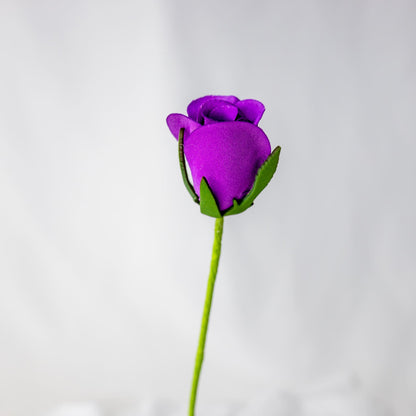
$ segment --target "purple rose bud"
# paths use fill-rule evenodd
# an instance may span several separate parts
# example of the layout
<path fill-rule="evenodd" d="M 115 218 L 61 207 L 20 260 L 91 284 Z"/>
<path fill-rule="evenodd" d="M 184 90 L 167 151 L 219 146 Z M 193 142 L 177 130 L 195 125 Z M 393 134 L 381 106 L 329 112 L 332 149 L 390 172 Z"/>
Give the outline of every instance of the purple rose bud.
<path fill-rule="evenodd" d="M 201 179 L 205 178 L 216 200 L 220 211 L 224 212 L 233 206 L 233 200 L 241 201 L 252 188 L 258 171 L 271 154 L 270 142 L 264 132 L 257 126 L 265 110 L 264 106 L 261 102 L 250 99 L 240 101 L 236 96 L 205 96 L 191 102 L 187 109 L 188 116 L 180 114 L 170 114 L 167 118 L 168 127 L 177 140 L 180 130 L 184 128 L 184 153 L 191 171 L 195 191 L 199 196 Z"/>

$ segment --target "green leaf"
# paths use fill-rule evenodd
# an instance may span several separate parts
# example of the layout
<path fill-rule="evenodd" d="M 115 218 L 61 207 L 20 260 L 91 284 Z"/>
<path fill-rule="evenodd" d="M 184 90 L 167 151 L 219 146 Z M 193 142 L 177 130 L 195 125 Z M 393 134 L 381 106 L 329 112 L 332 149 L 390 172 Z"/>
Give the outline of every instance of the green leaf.
<path fill-rule="evenodd" d="M 221 213 L 219 209 L 215 198 L 211 190 L 205 177 L 202 177 L 200 184 L 200 209 L 203 214 L 213 217 L 218 218 L 222 217 Z"/>
<path fill-rule="evenodd" d="M 178 152 L 180 167 L 184 184 L 186 188 L 192 197 L 194 201 L 194 202 L 199 203 L 199 198 L 194 189 L 188 178 L 185 159 L 184 155 L 183 142 L 184 134 L 184 130 L 183 128 L 179 130 L 178 145 Z"/>
<path fill-rule="evenodd" d="M 244 211 L 252 205 L 254 200 L 261 192 L 265 188 L 272 178 L 277 168 L 281 147 L 277 146 L 273 151 L 258 171 L 252 188 L 248 194 L 244 198 L 240 203 L 236 200 L 233 201 L 233 206 L 226 211 L 223 215 L 232 215 L 240 213 Z"/>

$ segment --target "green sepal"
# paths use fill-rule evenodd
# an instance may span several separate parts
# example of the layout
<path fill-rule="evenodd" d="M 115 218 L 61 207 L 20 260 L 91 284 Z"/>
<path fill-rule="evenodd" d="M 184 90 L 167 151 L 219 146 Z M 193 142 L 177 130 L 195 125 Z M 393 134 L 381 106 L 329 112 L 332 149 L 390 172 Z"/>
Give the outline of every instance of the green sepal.
<path fill-rule="evenodd" d="M 188 178 L 185 159 L 183 146 L 184 130 L 182 127 L 179 132 L 178 141 L 178 150 L 179 162 L 183 180 L 184 183 L 186 188 L 190 194 L 194 201 L 194 202 L 199 203 L 199 198 L 194 189 Z"/>
<path fill-rule="evenodd" d="M 249 193 L 245 196 L 241 202 L 234 199 L 233 206 L 226 211 L 223 215 L 232 215 L 240 213 L 244 211 L 252 205 L 254 200 L 261 192 L 265 188 L 272 178 L 277 168 L 281 147 L 277 146 L 272 152 L 264 163 L 259 169 L 256 175 L 254 183 Z"/>
<path fill-rule="evenodd" d="M 216 200 L 211 190 L 205 177 L 202 177 L 200 184 L 200 211 L 204 214 L 216 218 L 223 217 L 220 211 Z"/>

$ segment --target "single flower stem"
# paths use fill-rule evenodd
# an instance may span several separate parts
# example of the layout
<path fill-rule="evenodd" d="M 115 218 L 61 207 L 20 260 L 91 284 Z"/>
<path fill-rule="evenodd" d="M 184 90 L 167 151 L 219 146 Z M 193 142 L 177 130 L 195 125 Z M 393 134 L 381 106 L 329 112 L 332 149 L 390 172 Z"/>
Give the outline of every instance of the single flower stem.
<path fill-rule="evenodd" d="M 200 374 L 204 357 L 204 351 L 206 339 L 209 320 L 211 306 L 214 288 L 218 267 L 221 250 L 221 244 L 223 229 L 223 217 L 216 218 L 215 227 L 215 232 L 213 245 L 211 262 L 204 307 L 199 340 L 195 363 L 191 393 L 189 407 L 189 416 L 194 416 L 195 410 L 195 405 Z"/>

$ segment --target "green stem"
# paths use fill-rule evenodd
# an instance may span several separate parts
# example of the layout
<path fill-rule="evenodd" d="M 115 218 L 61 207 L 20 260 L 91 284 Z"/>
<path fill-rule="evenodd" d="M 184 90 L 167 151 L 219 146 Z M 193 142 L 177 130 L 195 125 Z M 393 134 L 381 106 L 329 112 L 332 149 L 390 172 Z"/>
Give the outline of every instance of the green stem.
<path fill-rule="evenodd" d="M 198 347 L 195 362 L 192 386 L 189 407 L 189 416 L 194 416 L 195 410 L 195 405 L 200 374 L 203 360 L 204 358 L 204 351 L 208 326 L 209 319 L 212 300 L 218 266 L 221 250 L 221 244 L 223 229 L 223 217 L 216 218 L 215 229 L 215 233 L 212 254 L 210 270 L 208 281 L 205 301 L 202 320 Z"/>

